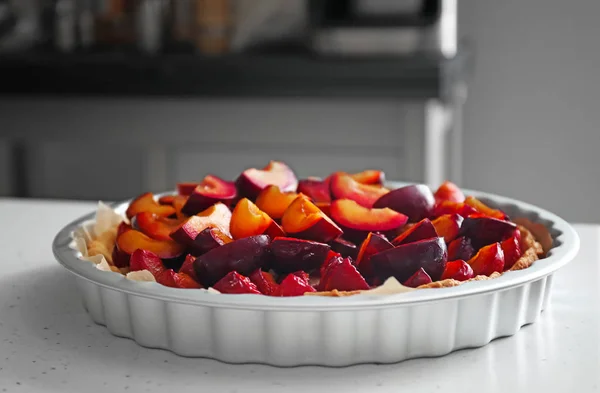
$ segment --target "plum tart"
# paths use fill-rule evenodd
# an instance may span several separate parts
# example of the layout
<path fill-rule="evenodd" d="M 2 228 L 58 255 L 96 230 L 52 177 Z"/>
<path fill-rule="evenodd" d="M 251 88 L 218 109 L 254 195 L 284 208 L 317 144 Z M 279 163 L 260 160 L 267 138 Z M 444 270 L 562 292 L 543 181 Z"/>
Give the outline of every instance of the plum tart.
<path fill-rule="evenodd" d="M 527 268 L 536 260 L 543 257 L 552 244 L 545 227 L 521 218 L 512 219 L 504 212 L 487 205 L 473 196 L 467 195 L 453 183 L 445 182 L 436 191 L 418 183 L 391 190 L 384 186 L 384 173 L 378 170 L 368 170 L 358 173 L 336 172 L 324 179 L 311 178 L 298 180 L 292 169 L 284 163 L 272 161 L 263 169 L 245 169 L 234 182 L 209 175 L 200 181 L 177 184 L 177 194 L 156 198 L 152 193 L 144 193 L 131 201 L 123 217 L 86 244 L 88 257 L 100 256 L 106 269 L 171 287 L 193 289 L 210 288 L 221 293 L 275 296 L 347 296 L 369 291 L 393 281 L 403 288 L 438 288 L 454 286 L 470 281 L 492 279 L 508 271 Z"/>

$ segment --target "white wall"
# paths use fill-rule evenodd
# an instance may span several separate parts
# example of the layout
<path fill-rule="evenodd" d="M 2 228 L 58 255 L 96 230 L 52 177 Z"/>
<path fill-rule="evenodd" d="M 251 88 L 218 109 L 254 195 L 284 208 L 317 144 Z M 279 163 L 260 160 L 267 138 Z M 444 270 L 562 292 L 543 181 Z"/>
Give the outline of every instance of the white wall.
<path fill-rule="evenodd" d="M 469 95 L 465 117 L 463 182 L 465 186 L 513 196 L 541 205 L 573 221 L 600 222 L 599 199 L 600 191 L 600 1 L 595 0 L 502 0 L 461 0 L 460 7 L 462 33 L 468 33 L 475 45 L 475 72 L 469 82 Z"/>
<path fill-rule="evenodd" d="M 54 99 L 38 99 L 0 100 L 0 131 L 7 136 L 24 138 L 29 141 L 27 179 L 31 193 L 36 197 L 122 199 L 147 190 L 161 191 L 174 186 L 176 181 L 192 181 L 200 179 L 209 173 L 232 179 L 247 167 L 264 166 L 271 159 L 280 159 L 289 163 L 300 176 L 325 176 L 335 170 L 359 171 L 367 167 L 384 169 L 391 179 L 420 177 L 420 138 L 407 138 L 407 122 L 421 130 L 422 126 L 414 115 L 423 111 L 422 106 L 404 106 L 393 100 L 304 100 L 229 100 L 159 99 Z"/>

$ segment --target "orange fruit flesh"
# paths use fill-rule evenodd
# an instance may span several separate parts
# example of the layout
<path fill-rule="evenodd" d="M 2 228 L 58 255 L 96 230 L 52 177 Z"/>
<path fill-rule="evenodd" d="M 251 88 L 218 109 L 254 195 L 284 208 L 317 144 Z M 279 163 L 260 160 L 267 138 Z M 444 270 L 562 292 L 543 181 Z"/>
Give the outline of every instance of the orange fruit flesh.
<path fill-rule="evenodd" d="M 259 209 L 268 214 L 272 219 L 280 219 L 283 215 L 285 211 L 293 201 L 297 198 L 298 194 L 297 193 L 281 192 L 278 186 L 274 185 L 271 185 L 262 190 L 257 198 L 256 203 Z"/>
<path fill-rule="evenodd" d="M 296 233 L 301 232 L 312 226 L 320 220 L 323 219 L 331 221 L 325 214 L 306 197 L 299 197 L 294 200 L 286 210 L 281 220 L 283 228 L 286 233 Z"/>
<path fill-rule="evenodd" d="M 246 198 L 244 198 L 238 202 L 232 214 L 230 227 L 230 231 L 234 239 L 238 239 L 261 234 L 265 232 L 273 220 L 268 215 L 259 209 L 256 205 Z"/>

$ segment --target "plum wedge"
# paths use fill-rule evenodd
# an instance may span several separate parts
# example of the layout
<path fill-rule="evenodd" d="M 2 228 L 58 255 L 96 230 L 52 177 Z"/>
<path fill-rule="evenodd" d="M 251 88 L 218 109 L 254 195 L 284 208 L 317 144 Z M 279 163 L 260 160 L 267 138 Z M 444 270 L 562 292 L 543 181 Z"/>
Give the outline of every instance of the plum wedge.
<path fill-rule="evenodd" d="M 403 283 L 404 285 L 409 287 L 416 288 L 422 285 L 428 284 L 432 282 L 432 281 L 431 277 L 427 274 L 423 268 L 420 268 L 420 269 L 410 277 Z"/>
<path fill-rule="evenodd" d="M 327 203 L 331 202 L 331 197 L 329 187 L 329 183 L 321 180 L 313 179 L 307 179 L 301 180 L 299 182 L 297 191 L 309 197 L 313 202 L 318 203 Z"/>
<path fill-rule="evenodd" d="M 350 258 L 335 257 L 327 266 L 321 279 L 319 286 L 320 289 L 326 291 L 330 291 L 335 289 L 343 291 L 365 290 L 370 288 L 365 279 L 351 262 Z"/>
<path fill-rule="evenodd" d="M 458 186 L 451 182 L 446 181 L 435 191 L 434 195 L 436 202 L 447 201 L 461 203 L 465 201 L 465 196 Z"/>
<path fill-rule="evenodd" d="M 470 239 L 463 236 L 452 241 L 448 246 L 448 256 L 449 260 L 464 260 L 466 261 L 473 257 L 476 251 L 472 244 Z"/>
<path fill-rule="evenodd" d="M 130 263 L 130 271 L 135 271 L 146 270 L 150 271 L 155 278 L 161 273 L 165 270 L 162 260 L 154 253 L 147 250 L 141 249 L 137 249 L 131 254 Z"/>
<path fill-rule="evenodd" d="M 389 208 L 407 216 L 410 222 L 417 222 L 432 215 L 435 204 L 435 199 L 430 189 L 425 185 L 419 184 L 417 185 L 411 185 L 393 190 L 379 198 L 373 205 L 376 208 Z"/>
<path fill-rule="evenodd" d="M 476 198 L 472 196 L 468 196 L 464 201 L 464 203 L 470 206 L 479 212 L 485 215 L 502 220 L 504 220 L 508 217 L 505 213 L 499 210 L 491 208 Z"/>
<path fill-rule="evenodd" d="M 325 243 L 337 238 L 343 233 L 342 229 L 337 225 L 325 214 L 306 197 L 300 196 L 294 200 L 286 210 L 281 220 L 283 229 L 288 236 L 304 239 L 317 241 Z"/>
<path fill-rule="evenodd" d="M 170 233 L 178 229 L 183 222 L 183 219 L 176 219 L 160 216 L 150 212 L 144 212 L 136 214 L 135 218 L 137 227 L 145 234 L 154 239 L 167 241 L 171 240 Z"/>
<path fill-rule="evenodd" d="M 336 172 L 327 177 L 324 181 L 328 186 L 333 176 L 340 174 L 345 174 L 350 176 L 354 180 L 359 183 L 364 184 L 372 185 L 383 186 L 385 179 L 385 175 L 384 171 L 371 169 L 369 170 L 365 170 L 361 172 L 349 174 L 344 172 Z"/>
<path fill-rule="evenodd" d="M 369 232 L 378 232 L 395 235 L 402 226 L 407 222 L 408 218 L 403 214 L 387 208 L 378 209 L 376 208 L 366 208 L 354 201 L 349 199 L 339 199 L 332 202 L 330 212 L 331 217 L 342 229 L 346 238 L 352 241 L 360 242 L 365 239 Z"/>
<path fill-rule="evenodd" d="M 293 171 L 284 163 L 276 161 L 271 161 L 266 167 L 261 170 L 254 168 L 247 169 L 238 177 L 235 183 L 239 192 L 240 196 L 254 200 L 264 188 L 270 185 L 276 185 L 283 192 L 295 192 L 298 185 L 298 181 Z"/>
<path fill-rule="evenodd" d="M 204 253 L 216 248 L 225 244 L 231 243 L 233 240 L 230 236 L 222 232 L 219 228 L 213 227 L 208 227 L 203 230 L 195 237 L 194 241 L 194 245 L 193 249 L 200 253 Z"/>
<path fill-rule="evenodd" d="M 400 234 L 399 236 L 392 240 L 392 245 L 397 246 L 435 237 L 438 237 L 438 235 L 434 225 L 429 219 L 425 218 Z"/>
<path fill-rule="evenodd" d="M 229 228 L 232 215 L 228 207 L 221 203 L 217 203 L 204 211 L 187 219 L 175 230 L 170 235 L 170 237 L 177 242 L 191 247 L 195 247 L 195 239 L 205 228 L 217 228 L 225 235 L 230 236 Z"/>
<path fill-rule="evenodd" d="M 215 289 L 222 293 L 231 294 L 261 294 L 257 287 L 249 278 L 242 275 L 235 271 L 231 271 L 214 285 L 214 289 Z"/>
<path fill-rule="evenodd" d="M 373 207 L 376 201 L 381 197 L 389 192 L 389 190 L 385 188 L 373 185 L 359 183 L 349 175 L 344 173 L 338 173 L 331 176 L 330 189 L 333 199 L 349 199 L 355 201 L 360 205 L 367 208 Z"/>
<path fill-rule="evenodd" d="M 261 210 L 268 214 L 272 219 L 279 220 L 282 218 L 284 212 L 289 206 L 298 196 L 298 194 L 294 192 L 282 192 L 277 185 L 270 185 L 261 191 L 256 200 L 256 206 Z"/>
<path fill-rule="evenodd" d="M 363 184 L 378 185 L 383 185 L 385 181 L 385 175 L 383 171 L 379 170 L 366 170 L 358 173 L 351 174 L 351 177 L 356 181 Z"/>
<path fill-rule="evenodd" d="M 139 231 L 133 229 L 124 232 L 119 236 L 117 238 L 116 243 L 118 250 L 129 255 L 133 254 L 136 250 L 140 249 L 149 251 L 155 254 L 162 259 L 172 259 L 181 256 L 183 253 L 185 248 L 180 244 L 173 241 L 156 240 L 151 238 Z"/>
<path fill-rule="evenodd" d="M 181 211 L 184 214 L 191 216 L 205 210 L 219 202 L 227 206 L 229 206 L 237 196 L 236 188 L 233 182 L 229 182 L 212 175 L 208 175 L 193 189 Z"/>
<path fill-rule="evenodd" d="M 500 243 L 494 243 L 481 248 L 476 255 L 467 262 L 471 267 L 473 269 L 474 275 L 484 275 L 488 276 L 495 272 L 503 272 L 505 263 L 504 254 L 502 249 Z"/>
<path fill-rule="evenodd" d="M 383 280 L 393 276 L 401 282 L 405 282 L 422 267 L 432 280 L 439 280 L 444 272 L 447 260 L 447 251 L 445 242 L 442 237 L 437 237 L 407 244 L 383 251 L 371 256 L 370 260 L 374 274 Z"/>
<path fill-rule="evenodd" d="M 275 296 L 279 290 L 279 286 L 271 274 L 260 269 L 256 269 L 253 273 L 250 274 L 249 279 L 256 285 L 258 290 L 264 295 Z"/>
<path fill-rule="evenodd" d="M 163 216 L 165 217 L 173 215 L 176 211 L 174 207 L 169 205 L 162 205 L 155 201 L 153 193 L 148 192 L 141 195 L 134 199 L 130 204 L 126 211 L 126 216 L 130 219 L 137 215 L 138 213 L 147 212 L 153 213 L 159 216 Z"/>
<path fill-rule="evenodd" d="M 302 271 L 288 274 L 281 282 L 278 289 L 276 293 L 277 296 L 287 297 L 292 296 L 301 296 L 308 292 L 316 292 L 315 288 L 311 286 L 308 280 L 308 276 Z"/>
<path fill-rule="evenodd" d="M 517 228 L 515 223 L 490 217 L 467 217 L 463 222 L 461 228 L 460 235 L 470 238 L 476 249 L 496 242 L 500 242 L 512 236 Z"/>
<path fill-rule="evenodd" d="M 270 238 L 266 235 L 258 235 L 237 240 L 213 249 L 206 253 L 196 258 L 193 263 L 196 275 L 201 283 L 206 286 L 210 286 L 214 284 L 225 276 L 230 272 L 235 271 L 243 275 L 249 275 L 257 269 L 261 268 L 269 263 L 270 253 Z"/>
<path fill-rule="evenodd" d="M 356 259 L 359 250 L 356 244 L 341 237 L 337 238 L 328 243 L 330 244 L 332 250 L 338 253 L 344 257 L 349 257 L 353 259 Z"/>
<path fill-rule="evenodd" d="M 331 249 L 329 245 L 317 242 L 299 239 L 283 237 L 276 237 L 271 244 L 271 251 L 273 258 L 272 267 L 275 271 L 283 273 L 290 273 L 296 271 L 305 271 L 309 272 L 320 267 L 325 261 L 325 259 Z"/>
<path fill-rule="evenodd" d="M 285 235 L 281 227 L 266 213 L 262 211 L 253 203 L 248 198 L 244 198 L 237 203 L 232 215 L 230 225 L 230 232 L 234 239 L 240 239 L 246 237 L 263 234 L 267 234 L 272 238 Z"/>
<path fill-rule="evenodd" d="M 449 243 L 457 237 L 460 231 L 461 226 L 464 219 L 461 215 L 457 214 L 447 214 L 439 217 L 432 221 L 432 224 L 435 228 L 438 235 L 444 237 L 446 243 Z"/>
<path fill-rule="evenodd" d="M 507 270 L 513 267 L 513 266 L 521 256 L 522 254 L 519 243 L 519 239 L 517 236 L 513 236 L 503 241 L 500 244 L 504 254 L 505 261 L 504 270 Z"/>
<path fill-rule="evenodd" d="M 360 247 L 356 261 L 359 271 L 367 278 L 371 278 L 374 274 L 370 259 L 374 255 L 380 252 L 394 248 L 394 246 L 381 235 L 374 233 L 369 233 L 369 234 Z"/>
<path fill-rule="evenodd" d="M 456 260 L 447 262 L 446 267 L 442 276 L 442 280 L 447 279 L 454 279 L 460 281 L 465 281 L 470 279 L 474 277 L 474 272 L 470 265 L 463 260 Z"/>

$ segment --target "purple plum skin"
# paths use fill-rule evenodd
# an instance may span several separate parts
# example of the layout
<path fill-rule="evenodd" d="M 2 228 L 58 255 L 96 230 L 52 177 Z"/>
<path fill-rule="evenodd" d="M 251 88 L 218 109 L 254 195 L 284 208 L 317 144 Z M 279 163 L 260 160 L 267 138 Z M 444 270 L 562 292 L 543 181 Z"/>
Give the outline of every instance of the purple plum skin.
<path fill-rule="evenodd" d="M 374 204 L 373 208 L 388 208 L 404 214 L 409 217 L 409 222 L 417 222 L 425 218 L 431 217 L 434 209 L 435 199 L 433 194 L 428 186 L 421 184 L 407 186 L 393 190 L 379 198 Z"/>
<path fill-rule="evenodd" d="M 475 249 L 497 242 L 501 242 L 512 236 L 517 225 L 511 222 L 490 217 L 466 217 L 462 224 L 459 236 L 465 236 L 471 240 Z"/>
<path fill-rule="evenodd" d="M 342 238 L 337 238 L 330 242 L 331 249 L 336 252 L 343 256 L 344 258 L 349 257 L 355 260 L 358 253 L 358 249 L 357 245 L 349 241 Z"/>
<path fill-rule="evenodd" d="M 454 240 L 450 243 L 449 247 L 449 253 L 448 258 L 453 261 L 458 260 L 468 261 L 470 259 L 475 255 L 476 251 L 473 246 L 470 239 L 463 236 Z M 453 250 L 450 247 L 450 246 L 454 244 L 458 244 L 458 247 Z"/>
<path fill-rule="evenodd" d="M 331 248 L 329 245 L 323 243 L 298 239 L 279 237 L 281 238 L 275 238 L 271 244 L 271 253 L 273 257 L 271 267 L 279 273 L 290 273 L 298 271 L 310 272 L 321 267 Z"/>
<path fill-rule="evenodd" d="M 388 277 L 393 276 L 400 282 L 404 282 L 410 278 L 413 274 L 421 268 L 435 281 L 440 279 L 444 271 L 447 261 L 447 248 L 443 237 L 437 237 L 403 245 L 387 250 L 381 252 L 371 256 L 370 261 L 374 274 L 384 282 Z"/>
<path fill-rule="evenodd" d="M 416 229 L 405 238 L 397 242 L 392 240 L 393 246 L 397 246 L 414 242 L 434 237 L 439 237 L 432 222 L 428 219 L 423 219 L 423 220 Z"/>
<path fill-rule="evenodd" d="M 236 240 L 232 242 L 213 249 L 202 255 L 198 256 L 194 262 L 194 268 L 200 281 L 205 287 L 212 286 L 231 271 L 236 271 L 242 275 L 247 276 L 258 269 L 268 265 L 270 258 L 270 237 L 267 235 L 258 235 Z"/>

